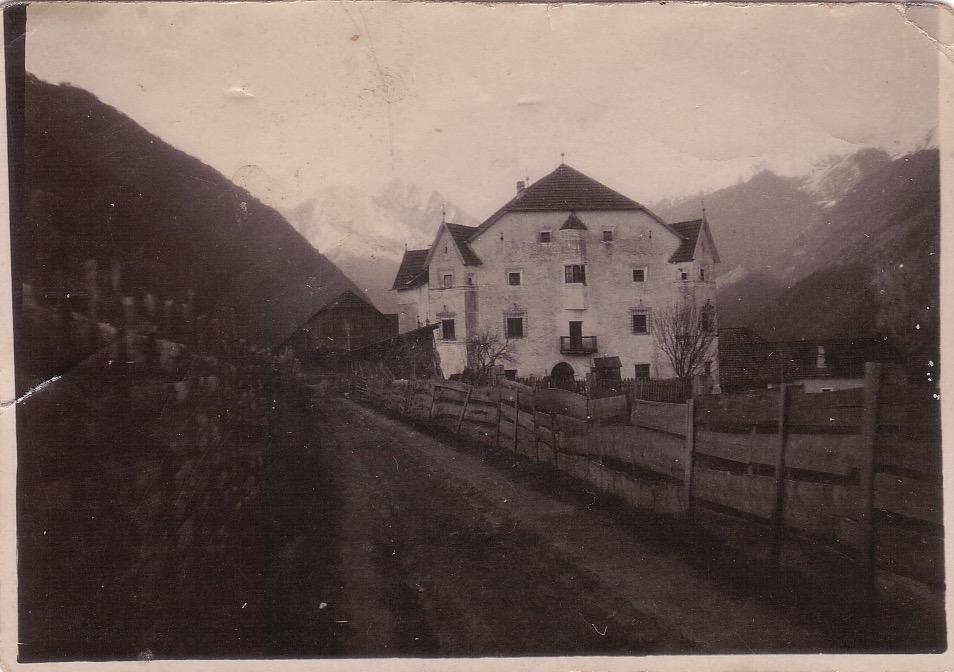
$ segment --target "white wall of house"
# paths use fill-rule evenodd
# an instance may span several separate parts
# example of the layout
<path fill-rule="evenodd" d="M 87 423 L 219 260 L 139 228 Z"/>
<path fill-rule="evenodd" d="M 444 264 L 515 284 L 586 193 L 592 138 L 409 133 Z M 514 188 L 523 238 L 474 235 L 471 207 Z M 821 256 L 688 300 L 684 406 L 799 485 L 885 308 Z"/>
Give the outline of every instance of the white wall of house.
<path fill-rule="evenodd" d="M 477 266 L 466 266 L 455 243 L 451 239 L 446 229 L 442 227 L 433 245 L 429 263 L 428 305 L 427 310 L 431 321 L 443 325 L 435 334 L 443 373 L 448 376 L 463 371 L 467 364 L 466 338 L 465 292 L 473 291 Z M 453 321 L 453 335 L 444 327 L 449 321 Z M 468 285 L 468 277 L 473 284 Z"/>
<path fill-rule="evenodd" d="M 576 211 L 588 230 L 560 231 L 569 211 L 509 212 L 470 244 L 482 264 L 466 266 L 455 244 L 443 228 L 431 249 L 429 286 L 419 288 L 428 298 L 403 299 L 418 290 L 399 291 L 399 304 L 416 307 L 418 318 L 436 323 L 454 320 L 453 339 L 440 328 L 435 335 L 444 375 L 459 373 L 467 366 L 467 337 L 485 330 L 505 335 L 507 317 L 519 317 L 524 319 L 525 337 L 512 339 L 515 361 L 504 365 L 522 376 L 546 376 L 558 362 L 567 362 L 579 378 L 589 373 L 594 356 L 619 356 L 622 362 L 622 377 L 633 378 L 636 365 L 649 365 L 652 378 L 668 378 L 674 375 L 667 357 L 659 348 L 651 314 L 687 297 L 701 306 L 707 299 L 715 305 L 712 256 L 702 234 L 693 261 L 675 265 L 667 261 L 681 244 L 676 235 L 641 210 Z M 582 336 L 596 336 L 598 352 L 590 354 L 562 354 L 560 338 L 570 336 L 570 321 L 582 321 Z M 584 264 L 587 284 L 566 284 L 564 268 L 569 264 Z M 633 313 L 643 311 L 649 314 L 649 334 L 633 333 Z M 713 345 L 711 371 L 718 381 L 717 344 Z M 550 231 L 551 243 L 539 243 L 540 231 Z M 509 285 L 509 273 L 520 273 L 520 285 Z M 644 280 L 634 282 L 633 269 L 642 269 Z M 612 231 L 612 242 L 603 242 L 603 231 Z M 469 318 L 466 296 L 471 297 Z"/>
<path fill-rule="evenodd" d="M 483 263 L 477 270 L 480 326 L 504 332 L 506 316 L 525 317 L 526 337 L 513 340 L 518 375 L 548 375 L 558 362 L 570 363 L 578 377 L 590 371 L 593 355 L 561 354 L 560 336 L 569 336 L 569 321 L 582 321 L 582 336 L 596 336 L 599 356 L 620 356 L 623 377 L 633 377 L 636 364 L 649 364 L 652 377 L 664 378 L 673 376 L 671 365 L 659 349 L 652 323 L 652 311 L 668 305 L 684 291 L 690 291 L 698 302 L 715 299 L 715 283 L 698 281 L 697 262 L 685 264 L 690 273 L 686 282 L 681 281 L 680 266 L 667 262 L 680 243 L 674 234 L 643 211 L 577 211 L 588 230 L 560 232 L 570 212 L 510 212 L 470 244 Z M 579 263 L 586 265 L 586 285 L 566 284 L 564 266 Z M 650 334 L 633 334 L 632 317 L 635 311 L 649 311 Z M 522 284 L 512 287 L 508 283 L 508 272 L 520 272 Z M 539 232 L 550 231 L 552 243 L 539 243 Z M 632 270 L 643 269 L 645 280 L 635 283 Z M 603 242 L 603 231 L 613 231 L 613 242 Z M 584 244 L 581 252 L 578 239 Z"/>
<path fill-rule="evenodd" d="M 431 323 L 429 312 L 429 292 L 426 284 L 409 289 L 396 291 L 398 309 L 399 333 L 403 333 Z"/>

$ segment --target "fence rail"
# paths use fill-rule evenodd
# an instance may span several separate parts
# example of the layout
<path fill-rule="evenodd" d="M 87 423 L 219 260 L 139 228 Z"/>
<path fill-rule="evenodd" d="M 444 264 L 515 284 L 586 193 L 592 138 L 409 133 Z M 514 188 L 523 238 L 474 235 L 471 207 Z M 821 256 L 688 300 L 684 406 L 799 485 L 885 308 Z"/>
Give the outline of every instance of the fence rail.
<path fill-rule="evenodd" d="M 635 507 L 661 513 L 695 516 L 707 510 L 737 515 L 771 530 L 771 556 L 778 564 L 783 538 L 813 547 L 819 543 L 856 560 L 868 590 L 874 586 L 876 567 L 935 587 L 943 583 L 940 448 L 936 401 L 878 364 L 868 364 L 864 388 L 811 395 L 796 386 L 731 395 L 712 395 L 690 398 L 687 403 L 668 403 L 618 395 L 593 399 L 559 388 L 540 388 L 514 381 L 502 381 L 496 388 L 480 388 L 449 381 L 355 381 L 353 391 L 357 398 L 405 416 L 428 421 L 479 443 L 503 448 L 553 466 Z"/>

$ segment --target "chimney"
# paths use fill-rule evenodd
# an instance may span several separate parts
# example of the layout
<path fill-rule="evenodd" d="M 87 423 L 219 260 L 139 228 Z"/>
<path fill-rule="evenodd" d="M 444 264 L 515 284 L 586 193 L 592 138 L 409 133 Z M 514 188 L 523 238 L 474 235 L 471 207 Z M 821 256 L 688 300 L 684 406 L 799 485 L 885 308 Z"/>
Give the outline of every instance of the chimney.
<path fill-rule="evenodd" d="M 521 193 L 525 190 L 526 186 L 526 182 L 522 180 L 521 181 L 517 181 L 516 185 L 516 189 L 517 195 Z"/>

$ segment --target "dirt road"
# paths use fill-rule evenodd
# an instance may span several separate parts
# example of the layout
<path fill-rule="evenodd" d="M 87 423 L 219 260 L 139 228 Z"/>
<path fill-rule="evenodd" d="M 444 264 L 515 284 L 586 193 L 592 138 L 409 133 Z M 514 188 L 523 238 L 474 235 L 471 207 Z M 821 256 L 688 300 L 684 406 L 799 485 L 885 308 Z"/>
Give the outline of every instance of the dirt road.
<path fill-rule="evenodd" d="M 687 546 L 682 554 L 663 541 L 658 524 L 644 529 L 594 494 L 548 469 L 505 454 L 450 444 L 345 399 L 320 397 L 315 419 L 327 486 L 334 489 L 339 514 L 333 535 L 337 551 L 333 575 L 299 580 L 294 609 L 284 604 L 286 643 L 307 635 L 327 642 L 316 653 L 357 656 L 419 656 L 637 654 L 691 652 L 835 651 L 854 646 L 845 623 L 826 622 L 815 609 L 799 609 L 796 601 L 764 597 L 716 573 Z M 314 541 L 302 535 L 285 547 L 307 559 Z"/>

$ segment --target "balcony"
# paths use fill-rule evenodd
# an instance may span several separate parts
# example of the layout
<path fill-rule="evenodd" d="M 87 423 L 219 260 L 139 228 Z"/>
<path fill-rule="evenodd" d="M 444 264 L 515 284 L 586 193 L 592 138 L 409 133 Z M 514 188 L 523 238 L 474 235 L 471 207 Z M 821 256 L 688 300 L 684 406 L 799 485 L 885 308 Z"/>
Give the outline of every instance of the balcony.
<path fill-rule="evenodd" d="M 560 339 L 560 350 L 562 354 L 575 355 L 585 355 L 597 352 L 597 337 L 593 336 L 562 336 Z"/>

